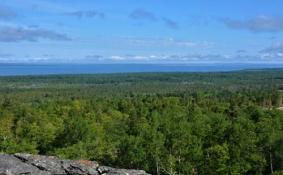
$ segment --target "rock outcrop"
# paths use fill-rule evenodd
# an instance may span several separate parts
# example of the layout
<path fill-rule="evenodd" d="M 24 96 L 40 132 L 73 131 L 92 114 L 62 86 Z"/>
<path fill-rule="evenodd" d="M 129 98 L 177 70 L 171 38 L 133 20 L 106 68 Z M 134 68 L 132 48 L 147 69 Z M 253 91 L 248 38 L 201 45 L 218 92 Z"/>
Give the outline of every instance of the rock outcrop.
<path fill-rule="evenodd" d="M 137 170 L 119 169 L 114 168 L 105 166 L 100 166 L 97 162 L 84 160 L 60 160 L 59 158 L 50 156 L 44 156 L 25 154 L 13 154 L 15 155 L 0 154 L 0 175 L 149 175 L 145 171 L 141 170 Z"/>

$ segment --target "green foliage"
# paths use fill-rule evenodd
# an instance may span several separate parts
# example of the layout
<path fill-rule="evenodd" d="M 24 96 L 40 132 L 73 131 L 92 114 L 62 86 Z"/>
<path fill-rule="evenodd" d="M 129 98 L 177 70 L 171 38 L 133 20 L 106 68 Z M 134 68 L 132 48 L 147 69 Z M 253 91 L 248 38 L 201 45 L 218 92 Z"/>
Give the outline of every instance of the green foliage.
<path fill-rule="evenodd" d="M 282 91 L 277 90 L 283 87 L 283 70 L 269 70 L 267 71 L 248 71 L 224 73 L 164 73 L 93 75 L 89 75 L 5 77 L 0 77 L 0 152 L 7 153 L 25 152 L 37 154 L 55 155 L 69 159 L 88 159 L 118 167 L 143 169 L 153 174 L 160 175 L 185 175 L 208 174 L 222 175 L 255 174 L 282 174 L 283 168 L 283 113 L 275 108 L 282 106 Z"/>

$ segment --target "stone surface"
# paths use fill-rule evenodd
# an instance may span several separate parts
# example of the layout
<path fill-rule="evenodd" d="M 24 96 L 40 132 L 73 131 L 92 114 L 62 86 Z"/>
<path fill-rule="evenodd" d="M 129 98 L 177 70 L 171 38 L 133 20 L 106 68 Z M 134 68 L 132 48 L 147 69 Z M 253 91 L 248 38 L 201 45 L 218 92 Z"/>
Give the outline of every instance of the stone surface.
<path fill-rule="evenodd" d="M 31 165 L 39 169 L 40 170 L 49 172 L 53 174 L 64 174 L 65 172 L 65 171 L 62 167 L 61 162 L 62 161 L 55 157 L 40 156 L 36 155 L 33 155 L 35 156 L 28 154 L 15 154 L 14 156 L 19 159 L 26 163 L 27 164 Z"/>
<path fill-rule="evenodd" d="M 29 164 L 27 164 L 23 162 L 19 159 L 13 156 L 9 155 L 0 155 L 0 175 L 22 175 L 26 174 L 29 175 L 50 175 L 50 173 L 43 171 L 42 171 L 35 167 Z"/>
<path fill-rule="evenodd" d="M 135 170 L 119 169 L 113 168 L 105 166 L 101 166 L 97 168 L 97 172 L 98 170 L 99 174 L 116 175 L 146 175 L 147 173 L 145 171 L 141 170 Z"/>
<path fill-rule="evenodd" d="M 83 160 L 60 160 L 59 158 L 51 156 L 44 156 L 25 154 L 16 154 L 14 155 L 0 154 L 0 175 L 149 175 L 145 171 L 141 170 L 136 170 L 118 169 L 106 166 L 99 166 L 98 162 Z"/>
<path fill-rule="evenodd" d="M 68 174 L 77 175 L 86 175 L 84 174 L 91 175 L 99 175 L 98 170 L 97 172 L 98 164 L 95 162 L 88 161 L 84 160 L 70 161 L 64 160 L 66 161 L 62 161 L 62 166 L 67 173 L 68 171 Z"/>

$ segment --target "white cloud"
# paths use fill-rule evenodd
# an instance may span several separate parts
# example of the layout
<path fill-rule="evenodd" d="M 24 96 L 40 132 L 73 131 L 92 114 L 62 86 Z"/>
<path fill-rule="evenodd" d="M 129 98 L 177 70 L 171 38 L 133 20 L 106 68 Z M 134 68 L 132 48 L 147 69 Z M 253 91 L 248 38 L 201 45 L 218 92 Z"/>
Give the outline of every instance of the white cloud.
<path fill-rule="evenodd" d="M 282 60 L 283 62 L 283 43 L 281 42 L 277 42 L 275 43 L 271 46 L 268 47 L 264 49 L 259 52 L 260 57 L 265 60 Z"/>
<path fill-rule="evenodd" d="M 215 43 L 207 41 L 203 41 L 197 42 L 186 40 L 180 40 L 172 38 L 124 38 L 128 41 L 135 45 L 141 46 L 154 47 L 176 47 L 195 48 L 205 48 L 212 47 L 216 44 Z"/>
<path fill-rule="evenodd" d="M 126 58 L 122 56 L 110 56 L 110 59 L 115 61 L 119 61 L 127 59 Z"/>

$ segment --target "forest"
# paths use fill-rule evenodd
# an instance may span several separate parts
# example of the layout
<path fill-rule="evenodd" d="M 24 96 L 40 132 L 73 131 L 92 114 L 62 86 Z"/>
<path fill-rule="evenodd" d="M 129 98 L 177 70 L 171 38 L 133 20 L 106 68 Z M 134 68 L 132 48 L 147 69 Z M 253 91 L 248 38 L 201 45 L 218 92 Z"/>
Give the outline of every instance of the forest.
<path fill-rule="evenodd" d="M 154 175 L 283 175 L 283 113 L 282 109 L 283 85 L 283 69 L 265 69 L 263 70 L 249 70 L 229 72 L 189 73 L 132 73 L 80 75 L 10 76 L 0 77 L 0 152 L 9 154 L 22 152 L 27 153 L 47 155 L 54 155 L 68 159 L 84 159 L 93 160 L 115 167 L 142 169 Z"/>

